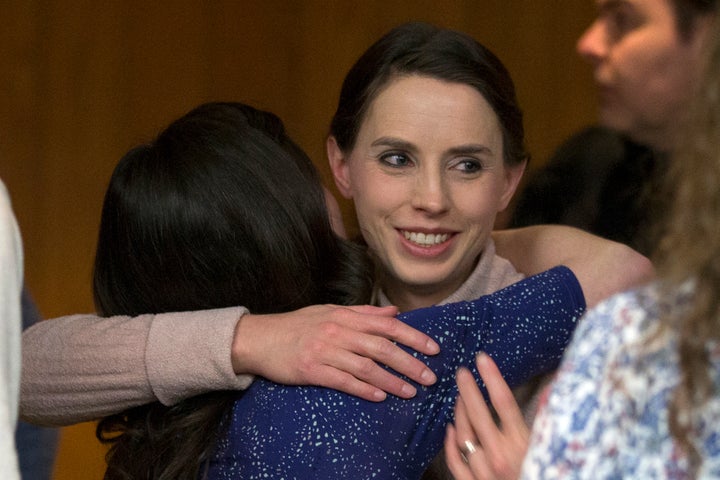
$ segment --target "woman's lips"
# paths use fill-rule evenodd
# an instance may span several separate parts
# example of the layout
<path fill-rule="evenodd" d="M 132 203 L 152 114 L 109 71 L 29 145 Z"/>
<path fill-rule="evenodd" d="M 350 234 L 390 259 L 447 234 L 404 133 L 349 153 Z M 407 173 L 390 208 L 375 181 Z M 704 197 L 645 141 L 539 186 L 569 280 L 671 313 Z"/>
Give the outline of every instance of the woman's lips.
<path fill-rule="evenodd" d="M 407 252 L 416 257 L 427 258 L 434 258 L 441 255 L 450 249 L 453 243 L 452 241 L 455 236 L 454 232 L 435 232 L 408 230 L 400 229 L 399 231 L 402 244 Z"/>

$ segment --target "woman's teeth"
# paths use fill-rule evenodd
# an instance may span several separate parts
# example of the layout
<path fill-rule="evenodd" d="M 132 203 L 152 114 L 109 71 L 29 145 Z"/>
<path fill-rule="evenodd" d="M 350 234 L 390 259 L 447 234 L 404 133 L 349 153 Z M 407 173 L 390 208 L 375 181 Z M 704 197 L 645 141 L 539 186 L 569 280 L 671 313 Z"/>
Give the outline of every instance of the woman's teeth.
<path fill-rule="evenodd" d="M 445 242 L 448 238 L 448 234 L 429 234 L 403 231 L 403 234 L 406 239 L 418 245 L 427 247 L 439 244 Z"/>

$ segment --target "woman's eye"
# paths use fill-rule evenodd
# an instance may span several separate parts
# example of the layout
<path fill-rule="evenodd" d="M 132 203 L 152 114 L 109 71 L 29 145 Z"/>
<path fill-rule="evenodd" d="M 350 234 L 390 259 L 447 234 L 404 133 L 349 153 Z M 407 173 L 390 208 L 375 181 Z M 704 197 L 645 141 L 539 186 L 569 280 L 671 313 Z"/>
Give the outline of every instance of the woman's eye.
<path fill-rule="evenodd" d="M 401 167 L 410 164 L 410 160 L 408 156 L 404 154 L 400 153 L 388 153 L 380 156 L 380 160 L 385 164 L 394 167 Z"/>
<path fill-rule="evenodd" d="M 455 164 L 454 168 L 464 173 L 475 173 L 480 172 L 483 168 L 481 162 L 475 160 L 467 159 L 459 161 Z"/>

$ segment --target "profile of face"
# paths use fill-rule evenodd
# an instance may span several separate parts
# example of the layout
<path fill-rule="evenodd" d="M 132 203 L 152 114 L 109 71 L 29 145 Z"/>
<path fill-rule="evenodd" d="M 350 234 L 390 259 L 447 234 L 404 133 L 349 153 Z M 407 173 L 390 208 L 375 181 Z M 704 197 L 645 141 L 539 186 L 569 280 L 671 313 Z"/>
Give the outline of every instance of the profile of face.
<path fill-rule="evenodd" d="M 382 287 L 392 301 L 402 308 L 425 306 L 442 300 L 456 290 L 473 270 L 492 230 L 496 215 L 507 206 L 523 173 L 525 163 L 511 167 L 505 165 L 501 126 L 494 110 L 476 89 L 461 83 L 454 83 L 416 74 L 397 75 L 381 88 L 370 104 L 360 126 L 355 143 L 350 152 L 343 152 L 333 137 L 328 138 L 328 155 L 337 186 L 344 196 L 353 199 L 362 235 L 379 263 L 383 274 Z"/>
<path fill-rule="evenodd" d="M 600 120 L 603 125 L 626 133 L 635 140 L 660 151 L 665 151 L 672 147 L 679 113 L 684 112 L 700 70 L 700 54 L 708 22 L 699 22 L 689 37 L 678 32 L 674 8 L 670 0 L 598 0 L 599 13 L 596 19 L 578 40 L 577 52 L 593 65 L 594 79 L 599 90 Z"/>

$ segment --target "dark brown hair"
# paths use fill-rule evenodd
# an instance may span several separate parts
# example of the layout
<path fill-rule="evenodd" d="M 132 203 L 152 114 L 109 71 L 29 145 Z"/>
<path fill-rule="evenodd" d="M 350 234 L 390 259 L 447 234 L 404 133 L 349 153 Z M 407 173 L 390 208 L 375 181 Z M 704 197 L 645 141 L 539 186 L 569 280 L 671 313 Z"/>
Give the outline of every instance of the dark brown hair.
<path fill-rule="evenodd" d="M 239 103 L 213 103 L 202 105 L 171 124 L 151 143 L 134 148 L 120 161 L 113 174 L 104 201 L 94 272 L 94 294 L 98 310 L 104 315 L 131 315 L 205 309 L 243 305 L 255 313 L 283 312 L 321 303 L 356 304 L 369 302 L 372 285 L 372 270 L 362 248 L 339 238 L 332 231 L 317 170 L 300 148 L 287 136 L 278 117 Z M 104 418 L 97 427 L 97 438 L 111 445 L 105 479 L 198 479 L 212 453 L 238 392 L 217 392 L 188 399 L 170 407 L 155 403 Z"/>
<path fill-rule="evenodd" d="M 498 118 L 502 130 L 505 163 L 509 165 L 519 165 L 528 159 L 524 142 L 523 116 L 517 101 L 514 85 L 509 73 L 502 63 L 492 52 L 468 35 L 455 31 L 423 23 L 407 23 L 392 29 L 369 48 L 350 69 L 344 80 L 341 90 L 337 109 L 331 122 L 330 133 L 336 140 L 339 147 L 346 152 L 353 149 L 361 125 L 370 106 L 379 93 L 394 77 L 404 75 L 420 75 L 472 87 L 488 102 Z"/>

